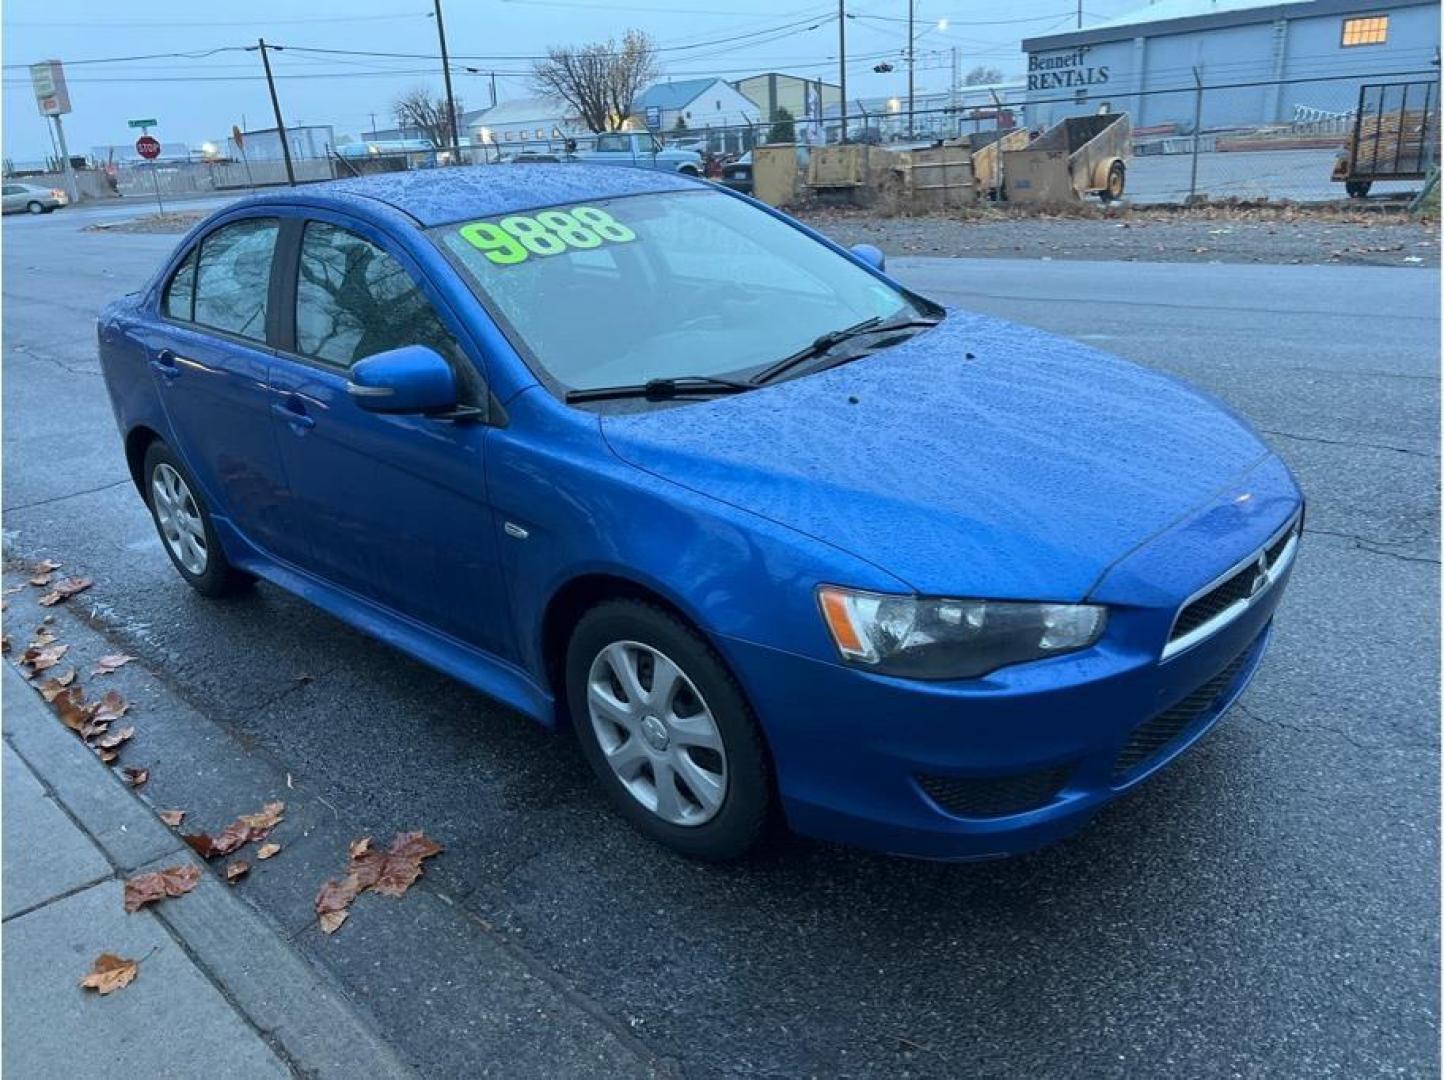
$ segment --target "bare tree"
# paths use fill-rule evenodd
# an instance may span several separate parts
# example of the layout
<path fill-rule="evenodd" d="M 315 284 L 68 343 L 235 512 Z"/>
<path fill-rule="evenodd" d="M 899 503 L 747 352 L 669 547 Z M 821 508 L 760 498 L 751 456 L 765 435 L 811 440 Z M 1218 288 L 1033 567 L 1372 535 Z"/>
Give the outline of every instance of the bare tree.
<path fill-rule="evenodd" d="M 550 47 L 546 60 L 536 62 L 533 69 L 533 80 L 538 91 L 561 99 L 572 107 L 591 132 L 618 131 L 631 114 L 634 100 L 643 88 L 658 77 L 655 45 L 644 31 L 627 30 L 619 46 L 614 40 L 573 48 Z"/>
<path fill-rule="evenodd" d="M 968 71 L 964 77 L 964 85 L 983 85 L 1000 83 L 1004 81 L 1005 77 L 1002 71 L 994 67 L 979 65 Z"/>
<path fill-rule="evenodd" d="M 445 97 L 434 97 L 423 87 L 417 87 L 403 94 L 393 102 L 393 116 L 400 128 L 418 130 L 435 148 L 445 148 L 451 145 L 451 128 Z M 455 104 L 458 121 L 463 111 L 462 101 L 457 97 Z"/>

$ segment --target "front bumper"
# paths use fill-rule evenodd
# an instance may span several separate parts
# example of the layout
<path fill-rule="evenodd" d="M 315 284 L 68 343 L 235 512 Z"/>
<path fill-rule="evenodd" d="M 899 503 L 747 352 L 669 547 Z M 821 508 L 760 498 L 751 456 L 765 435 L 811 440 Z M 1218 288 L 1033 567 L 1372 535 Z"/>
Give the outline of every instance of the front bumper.
<path fill-rule="evenodd" d="M 968 683 L 931 683 L 894 679 L 730 639 L 723 647 L 751 693 L 771 742 L 786 819 L 794 832 L 894 854 L 936 859 L 977 860 L 1016 854 L 1060 840 L 1081 828 L 1098 809 L 1148 778 L 1191 746 L 1223 716 L 1251 679 L 1267 646 L 1272 616 L 1287 582 L 1280 580 L 1269 598 L 1210 640 L 1167 662 L 1101 647 L 1084 654 L 1017 666 Z"/>

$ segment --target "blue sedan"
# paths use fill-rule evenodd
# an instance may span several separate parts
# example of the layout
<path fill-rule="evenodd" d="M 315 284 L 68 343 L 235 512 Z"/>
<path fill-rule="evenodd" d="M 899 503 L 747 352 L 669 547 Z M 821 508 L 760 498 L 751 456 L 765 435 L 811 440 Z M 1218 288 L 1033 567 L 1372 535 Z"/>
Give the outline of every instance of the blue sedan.
<path fill-rule="evenodd" d="M 1058 840 L 1181 753 L 1221 717 L 1258 669 L 1302 532 L 1302 497 L 1289 471 L 1244 421 L 1208 397 L 1163 375 L 1024 327 L 937 305 L 889 278 L 876 248 L 843 249 L 783 215 L 710 183 L 649 171 L 546 164 L 401 173 L 256 195 L 219 211 L 190 232 L 145 289 L 110 304 L 99 321 L 99 352 L 131 472 L 178 573 L 201 594 L 218 597 L 265 578 L 548 726 L 572 729 L 615 808 L 648 836 L 687 855 L 720 860 L 749 852 L 775 827 L 914 857 L 979 860 Z"/>

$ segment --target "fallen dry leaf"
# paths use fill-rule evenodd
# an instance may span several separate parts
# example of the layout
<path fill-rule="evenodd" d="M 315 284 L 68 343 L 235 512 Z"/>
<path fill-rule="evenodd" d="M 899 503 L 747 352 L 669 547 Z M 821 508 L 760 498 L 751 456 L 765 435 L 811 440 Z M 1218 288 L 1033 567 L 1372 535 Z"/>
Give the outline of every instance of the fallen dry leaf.
<path fill-rule="evenodd" d="M 126 654 L 108 654 L 100 657 L 90 674 L 94 676 L 110 674 L 136 658 Z"/>
<path fill-rule="evenodd" d="M 60 562 L 47 558 L 32 565 L 30 569 L 33 574 L 39 574 L 50 573 L 61 568 L 62 564 Z"/>
<path fill-rule="evenodd" d="M 31 641 L 28 644 L 33 647 L 41 647 L 49 644 L 56 640 L 55 634 L 47 624 L 43 623 L 35 631 Z"/>
<path fill-rule="evenodd" d="M 75 680 L 76 670 L 72 668 L 61 674 L 50 678 L 39 685 L 39 691 L 47 703 L 53 703 L 58 695 Z"/>
<path fill-rule="evenodd" d="M 117 691 L 111 690 L 106 692 L 97 704 L 94 717 L 97 721 L 106 722 L 121 719 L 128 711 L 130 706 Z"/>
<path fill-rule="evenodd" d="M 69 728 L 83 735 L 84 730 L 91 725 L 92 718 L 97 707 L 97 703 L 86 703 L 83 687 L 75 685 L 59 690 L 50 700 L 52 705 L 62 723 Z"/>
<path fill-rule="evenodd" d="M 134 912 L 146 904 L 168 898 L 178 897 L 192 890 L 200 880 L 201 869 L 194 865 L 169 867 L 159 871 L 139 875 L 126 880 L 124 890 L 124 907 L 127 912 Z"/>
<path fill-rule="evenodd" d="M 111 749 L 105 749 L 97 747 L 91 747 L 103 763 L 109 765 L 118 759 L 118 751 Z"/>
<path fill-rule="evenodd" d="M 83 988 L 96 990 L 102 996 L 129 985 L 138 975 L 138 961 L 124 959 L 112 953 L 102 953 L 95 960 L 92 971 L 81 979 L 80 984 Z"/>
<path fill-rule="evenodd" d="M 418 831 L 398 834 L 385 852 L 373 849 L 370 837 L 359 838 L 349 845 L 350 860 L 345 878 L 325 882 L 316 898 L 315 907 L 323 933 L 334 933 L 346 919 L 348 906 L 360 893 L 369 890 L 393 897 L 401 897 L 422 873 L 422 861 L 442 852 L 442 846 Z"/>
<path fill-rule="evenodd" d="M 236 860 L 227 864 L 224 871 L 224 875 L 228 883 L 233 885 L 238 879 L 248 873 L 250 868 L 250 864 L 242 860 Z"/>
<path fill-rule="evenodd" d="M 173 828 L 180 826 L 186 814 L 186 810 L 174 809 L 158 811 L 158 817 L 167 825 Z"/>
<path fill-rule="evenodd" d="M 281 845 L 277 843 L 271 842 L 263 845 L 256 851 L 256 858 L 259 860 L 266 860 L 281 852 Z"/>
<path fill-rule="evenodd" d="M 20 583 L 6 588 L 2 591 L 0 591 L 0 595 L 8 596 L 23 591 L 26 587 L 24 583 Z"/>
<path fill-rule="evenodd" d="M 9 634 L 0 634 L 0 652 L 6 653 L 10 653 L 12 649 L 12 641 Z"/>
<path fill-rule="evenodd" d="M 58 664 L 70 647 L 64 644 L 46 644 L 41 646 L 32 645 L 22 654 L 21 664 L 30 667 L 32 675 L 38 673 Z"/>
<path fill-rule="evenodd" d="M 49 607 L 69 598 L 88 588 L 93 584 L 92 579 L 84 577 L 70 577 L 56 584 L 53 590 L 39 598 L 38 603 L 42 606 Z"/>
<path fill-rule="evenodd" d="M 187 834 L 182 838 L 203 858 L 208 859 L 233 852 L 247 842 L 263 840 L 282 819 L 285 803 L 278 801 L 266 804 L 260 812 L 242 816 L 215 835 L 204 833 Z"/>
<path fill-rule="evenodd" d="M 148 780 L 149 776 L 148 768 L 127 767 L 121 770 L 123 777 L 131 787 L 137 787 L 143 786 Z"/>
<path fill-rule="evenodd" d="M 31 586 L 42 587 L 50 584 L 53 574 L 48 572 L 47 573 L 39 574 L 30 578 L 28 582 Z"/>
<path fill-rule="evenodd" d="M 133 737 L 135 732 L 134 727 L 127 727 L 94 740 L 94 745 L 103 750 L 112 750 Z"/>

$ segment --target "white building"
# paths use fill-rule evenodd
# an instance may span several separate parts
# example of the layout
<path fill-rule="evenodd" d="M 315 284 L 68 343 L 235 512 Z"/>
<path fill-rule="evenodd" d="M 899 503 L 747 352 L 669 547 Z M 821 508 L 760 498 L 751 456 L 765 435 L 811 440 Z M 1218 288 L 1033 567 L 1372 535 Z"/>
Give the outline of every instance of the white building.
<path fill-rule="evenodd" d="M 722 78 L 704 78 L 659 82 L 646 89 L 633 103 L 632 119 L 636 127 L 647 126 L 664 134 L 673 135 L 679 130 L 679 119 L 686 130 L 702 133 L 708 128 L 722 128 L 761 123 L 765 118 L 757 103 Z"/>

